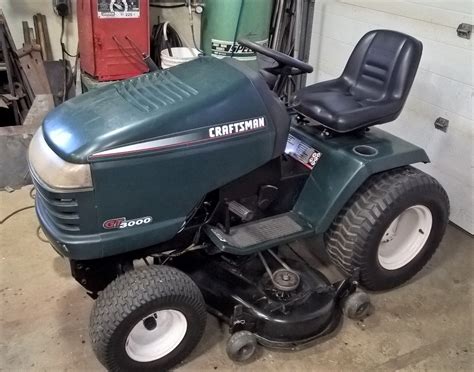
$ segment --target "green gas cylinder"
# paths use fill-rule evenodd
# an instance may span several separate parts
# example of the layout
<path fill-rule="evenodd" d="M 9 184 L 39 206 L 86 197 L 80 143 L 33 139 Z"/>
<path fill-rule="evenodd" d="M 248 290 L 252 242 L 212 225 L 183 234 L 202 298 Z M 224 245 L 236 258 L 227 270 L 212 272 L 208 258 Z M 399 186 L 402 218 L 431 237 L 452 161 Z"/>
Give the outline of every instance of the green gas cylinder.
<path fill-rule="evenodd" d="M 248 62 L 251 66 L 256 66 L 256 56 L 253 51 L 237 43 L 238 38 L 245 38 L 263 45 L 267 45 L 274 0 L 204 0 L 204 9 L 202 14 L 201 31 L 201 47 L 206 55 L 210 55 L 218 58 L 231 57 Z"/>

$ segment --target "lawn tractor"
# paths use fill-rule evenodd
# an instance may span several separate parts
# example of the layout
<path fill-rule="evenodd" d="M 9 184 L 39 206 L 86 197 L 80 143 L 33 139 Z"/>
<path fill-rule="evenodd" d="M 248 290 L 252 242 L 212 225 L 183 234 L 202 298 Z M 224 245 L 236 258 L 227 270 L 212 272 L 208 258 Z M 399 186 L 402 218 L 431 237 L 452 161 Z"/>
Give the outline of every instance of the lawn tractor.
<path fill-rule="evenodd" d="M 356 319 L 366 315 L 371 303 L 362 288 L 375 291 L 393 288 L 407 281 L 427 263 L 439 244 L 448 222 L 449 202 L 445 191 L 436 180 L 410 165 L 430 162 L 425 151 L 374 126 L 395 120 L 400 114 L 412 86 L 422 53 L 422 43 L 410 36 L 393 31 L 378 30 L 367 33 L 357 45 L 339 78 L 304 87 L 285 103 L 272 91 L 280 78 L 313 72 L 311 65 L 244 39 L 239 43 L 272 61 L 257 72 L 237 60 L 202 56 L 191 62 L 102 87 L 65 102 L 50 113 L 33 138 L 28 152 L 31 172 L 37 192 L 36 210 L 41 226 L 56 252 L 69 259 L 73 277 L 96 299 L 90 319 L 90 338 L 96 356 L 107 369 L 115 371 L 166 370 L 182 362 L 198 344 L 205 327 L 207 311 L 223 320 L 229 326 L 228 356 L 237 362 L 250 358 L 258 345 L 290 349 L 336 330 L 344 314 Z M 305 259 L 304 254 L 292 244 L 297 240 L 323 236 L 327 254 L 344 275 L 343 280 L 331 281 Z"/>

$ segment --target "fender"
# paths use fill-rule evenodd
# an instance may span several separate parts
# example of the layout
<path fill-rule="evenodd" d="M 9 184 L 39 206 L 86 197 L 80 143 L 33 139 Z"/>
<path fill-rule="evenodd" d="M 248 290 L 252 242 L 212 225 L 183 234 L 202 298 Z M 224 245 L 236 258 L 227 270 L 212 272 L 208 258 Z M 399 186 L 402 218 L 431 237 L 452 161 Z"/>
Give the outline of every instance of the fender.
<path fill-rule="evenodd" d="M 321 156 L 312 170 L 304 187 L 293 209 L 298 214 L 313 226 L 316 234 L 324 233 L 350 198 L 365 181 L 373 174 L 416 163 L 426 163 L 431 162 L 424 150 L 378 128 L 372 128 L 363 134 L 346 136 L 335 136 L 331 138 L 325 138 L 309 127 L 294 127 L 290 130 L 292 135 L 321 153 Z"/>

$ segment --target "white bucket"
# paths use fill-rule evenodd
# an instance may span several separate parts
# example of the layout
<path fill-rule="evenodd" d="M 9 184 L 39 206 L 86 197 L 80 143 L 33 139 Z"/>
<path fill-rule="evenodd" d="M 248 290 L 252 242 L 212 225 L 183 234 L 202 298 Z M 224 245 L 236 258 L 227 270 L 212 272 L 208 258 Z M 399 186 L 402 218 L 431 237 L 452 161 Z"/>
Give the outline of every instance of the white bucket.
<path fill-rule="evenodd" d="M 165 69 L 193 60 L 197 58 L 199 54 L 198 50 L 194 48 L 182 47 L 171 47 L 172 56 L 169 55 L 168 49 L 161 50 L 161 65 L 163 69 Z"/>

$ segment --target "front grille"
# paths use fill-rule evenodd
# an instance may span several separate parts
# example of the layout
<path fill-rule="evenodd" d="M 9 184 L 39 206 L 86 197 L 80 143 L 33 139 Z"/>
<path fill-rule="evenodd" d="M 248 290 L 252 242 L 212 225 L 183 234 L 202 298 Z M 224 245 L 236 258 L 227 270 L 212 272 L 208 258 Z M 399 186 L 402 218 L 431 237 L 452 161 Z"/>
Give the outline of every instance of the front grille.
<path fill-rule="evenodd" d="M 34 185 L 36 189 L 36 201 L 48 216 L 57 228 L 67 233 L 76 233 L 80 232 L 80 228 L 79 205 L 77 199 L 73 197 L 72 193 L 65 192 L 61 193 L 52 192 L 46 189 L 32 176 Z"/>

